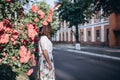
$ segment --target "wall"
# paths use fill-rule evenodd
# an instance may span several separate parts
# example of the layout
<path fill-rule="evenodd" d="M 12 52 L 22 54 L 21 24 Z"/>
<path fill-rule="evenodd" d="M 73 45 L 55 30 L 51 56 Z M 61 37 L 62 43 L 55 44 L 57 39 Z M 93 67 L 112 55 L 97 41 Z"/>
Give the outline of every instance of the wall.
<path fill-rule="evenodd" d="M 110 18 L 110 23 L 109 21 L 110 25 L 110 44 L 109 42 L 110 46 L 111 47 L 116 47 L 120 46 L 120 15 L 118 15 L 114 13 L 112 13 L 109 18 Z"/>

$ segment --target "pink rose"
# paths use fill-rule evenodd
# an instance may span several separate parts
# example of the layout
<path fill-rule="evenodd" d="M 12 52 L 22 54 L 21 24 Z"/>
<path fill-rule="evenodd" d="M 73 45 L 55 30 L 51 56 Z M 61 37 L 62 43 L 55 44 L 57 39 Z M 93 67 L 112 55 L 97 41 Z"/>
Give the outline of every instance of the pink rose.
<path fill-rule="evenodd" d="M 0 59 L 0 64 L 2 61 L 2 59 Z"/>
<path fill-rule="evenodd" d="M 4 34 L 0 36 L 0 43 L 5 44 L 3 43 L 8 43 L 9 41 L 9 36 L 11 35 L 7 34 Z"/>
<path fill-rule="evenodd" d="M 36 18 L 35 17 L 34 22 L 38 22 L 39 20 L 40 19 Z"/>
<path fill-rule="evenodd" d="M 32 12 L 37 12 L 38 11 L 38 7 L 35 3 L 33 6 L 32 4 Z"/>
<path fill-rule="evenodd" d="M 45 15 L 43 11 L 41 10 L 39 10 L 38 13 L 39 18 L 42 19 L 43 19 Z"/>
<path fill-rule="evenodd" d="M 14 56 L 13 55 L 12 60 L 16 61 L 18 59 Z"/>
<path fill-rule="evenodd" d="M 2 55 L 3 57 L 7 57 L 7 53 L 4 52 Z"/>
<path fill-rule="evenodd" d="M 0 22 L 0 32 L 3 28 L 3 22 Z"/>
<path fill-rule="evenodd" d="M 35 66 L 36 66 L 36 64 L 35 55 L 33 53 L 31 56 L 32 65 Z"/>
<path fill-rule="evenodd" d="M 28 70 L 27 75 L 30 76 L 33 72 L 34 70 L 32 68 Z"/>
<path fill-rule="evenodd" d="M 6 2 L 11 2 L 11 0 L 6 0 Z"/>
<path fill-rule="evenodd" d="M 48 24 L 48 22 L 44 20 L 42 23 L 42 25 L 47 26 Z"/>

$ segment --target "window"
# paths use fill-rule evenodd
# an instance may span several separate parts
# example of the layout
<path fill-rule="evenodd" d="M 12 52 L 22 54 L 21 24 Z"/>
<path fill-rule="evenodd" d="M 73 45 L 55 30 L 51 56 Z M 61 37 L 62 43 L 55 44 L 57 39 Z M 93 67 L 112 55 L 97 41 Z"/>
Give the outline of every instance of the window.
<path fill-rule="evenodd" d="M 62 38 L 64 42 L 64 31 L 62 34 L 63 35 Z"/>
<path fill-rule="evenodd" d="M 68 41 L 68 32 L 66 32 L 66 41 Z"/>
<path fill-rule="evenodd" d="M 89 30 L 88 33 L 88 41 L 91 41 L 91 34 Z"/>
<path fill-rule="evenodd" d="M 96 30 L 96 41 L 100 41 L 100 30 Z"/>
<path fill-rule="evenodd" d="M 59 36 L 60 34 L 59 39 L 61 42 L 61 33 L 60 32 Z"/>
<path fill-rule="evenodd" d="M 109 42 L 109 29 L 107 29 L 106 32 L 106 41 Z"/>
<path fill-rule="evenodd" d="M 70 32 L 70 40 L 72 43 L 72 32 Z"/>
<path fill-rule="evenodd" d="M 82 31 L 81 34 L 81 41 L 84 41 L 84 36 Z"/>

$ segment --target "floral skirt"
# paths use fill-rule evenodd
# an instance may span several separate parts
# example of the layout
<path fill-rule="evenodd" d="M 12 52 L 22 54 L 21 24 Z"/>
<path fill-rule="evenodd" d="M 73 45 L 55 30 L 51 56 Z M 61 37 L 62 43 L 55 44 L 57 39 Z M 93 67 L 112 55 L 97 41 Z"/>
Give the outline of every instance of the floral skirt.
<path fill-rule="evenodd" d="M 42 57 L 41 55 L 40 62 L 40 80 L 55 80 L 55 76 L 54 63 L 52 53 L 49 53 L 49 57 L 51 61 L 52 66 L 52 70 L 49 70 L 47 66 L 47 62 L 42 54 Z"/>

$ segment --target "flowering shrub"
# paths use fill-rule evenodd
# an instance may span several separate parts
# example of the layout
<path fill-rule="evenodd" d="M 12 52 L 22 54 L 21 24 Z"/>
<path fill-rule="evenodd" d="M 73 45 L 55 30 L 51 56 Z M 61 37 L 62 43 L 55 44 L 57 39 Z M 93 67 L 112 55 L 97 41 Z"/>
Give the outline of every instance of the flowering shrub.
<path fill-rule="evenodd" d="M 39 27 L 42 25 L 46 25 L 49 23 L 47 22 L 52 22 L 52 13 L 53 13 L 52 9 L 50 9 L 48 14 L 46 15 L 43 10 L 40 10 L 38 6 L 34 4 L 31 9 L 31 11 L 22 18 L 18 20 L 14 21 L 15 20 L 7 19 L 3 18 L 0 22 L 0 67 L 3 64 L 9 65 L 11 67 L 14 72 L 21 73 L 25 73 L 29 76 L 31 75 L 34 70 L 31 68 L 29 67 L 34 66 L 36 66 L 36 62 L 35 53 L 38 52 L 36 44 L 39 39 L 36 38 L 39 32 Z M 6 0 L 7 2 L 11 2 L 11 0 Z M 29 15 L 30 14 L 32 15 Z M 32 19 L 29 19 L 30 18 Z"/>
<path fill-rule="evenodd" d="M 33 24 L 29 24 L 29 26 L 24 26 L 24 29 L 18 28 L 18 29 L 13 26 L 12 25 L 9 20 L 5 20 L 7 19 L 4 20 L 0 23 L 2 23 L 0 26 L 1 27 L 0 34 L 1 32 L 0 37 L 0 46 L 1 44 L 0 51 L 1 49 L 0 60 L 1 64 L 7 64 L 11 66 L 12 68 L 13 69 L 17 71 L 18 72 L 22 71 L 24 72 L 28 71 L 26 70 L 29 69 L 30 65 L 33 65 L 28 63 L 30 63 L 31 55 L 32 54 L 34 53 L 33 48 L 34 50 L 34 40 L 35 36 L 39 33 L 34 29 L 30 27 L 34 27 L 30 25 L 32 25 Z M 26 28 L 29 27 L 29 29 Z M 35 35 L 32 35 L 33 34 Z"/>

